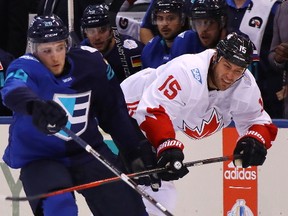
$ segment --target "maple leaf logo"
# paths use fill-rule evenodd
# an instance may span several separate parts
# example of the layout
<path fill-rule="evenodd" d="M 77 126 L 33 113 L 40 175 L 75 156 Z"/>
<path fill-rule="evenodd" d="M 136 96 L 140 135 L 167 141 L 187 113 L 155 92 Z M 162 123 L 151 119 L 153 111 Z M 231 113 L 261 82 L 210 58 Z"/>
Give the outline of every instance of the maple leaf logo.
<path fill-rule="evenodd" d="M 201 139 L 205 137 L 207 137 L 213 134 L 222 128 L 224 124 L 222 121 L 222 117 L 219 117 L 219 115 L 216 110 L 214 108 L 208 120 L 203 119 L 200 128 L 197 126 L 193 128 L 189 127 L 189 126 L 184 120 L 183 122 L 183 126 L 184 127 L 180 128 L 186 135 L 192 139 Z"/>

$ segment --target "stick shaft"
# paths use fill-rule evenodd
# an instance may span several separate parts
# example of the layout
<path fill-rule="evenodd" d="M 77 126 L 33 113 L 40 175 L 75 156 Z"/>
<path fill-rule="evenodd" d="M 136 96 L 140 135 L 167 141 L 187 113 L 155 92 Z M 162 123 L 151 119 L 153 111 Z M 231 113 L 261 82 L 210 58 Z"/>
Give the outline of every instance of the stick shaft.
<path fill-rule="evenodd" d="M 68 0 L 68 25 L 69 32 L 75 31 L 74 30 L 74 0 Z"/>
<path fill-rule="evenodd" d="M 72 40 L 72 46 L 78 46 L 76 45 L 80 44 L 80 40 L 78 36 L 75 31 L 74 26 L 75 22 L 74 21 L 74 0 L 68 0 L 67 2 L 68 6 L 67 4 L 68 10 L 67 8 L 68 12 L 68 26 L 69 34 Z"/>
<path fill-rule="evenodd" d="M 86 189 L 93 187 L 99 186 L 110 183 L 116 182 L 121 180 L 122 179 L 118 176 L 114 177 L 108 179 L 100 180 L 68 188 L 59 190 L 53 192 L 27 197 L 4 197 L 5 200 L 16 201 L 25 201 L 38 199 L 45 198 L 63 193 Z M 230 155 L 232 156 L 227 156 L 211 158 L 184 163 L 185 167 L 198 166 L 214 163 L 227 161 L 236 159 L 240 159 L 242 157 L 239 155 Z M 135 173 L 129 174 L 126 175 L 131 178 L 137 177 L 141 177 L 153 174 L 163 172 L 168 170 L 165 168 L 155 168 L 157 169 L 153 169 Z"/>
<path fill-rule="evenodd" d="M 83 147 L 86 151 L 90 153 L 100 162 L 123 181 L 132 188 L 143 197 L 153 205 L 159 209 L 162 213 L 168 216 L 173 216 L 165 207 L 158 202 L 151 196 L 143 190 L 130 178 L 125 174 L 121 172 L 114 166 L 101 155 L 96 151 L 87 143 L 73 132 L 69 129 L 63 126 L 62 130 L 66 133 L 77 143 Z"/>

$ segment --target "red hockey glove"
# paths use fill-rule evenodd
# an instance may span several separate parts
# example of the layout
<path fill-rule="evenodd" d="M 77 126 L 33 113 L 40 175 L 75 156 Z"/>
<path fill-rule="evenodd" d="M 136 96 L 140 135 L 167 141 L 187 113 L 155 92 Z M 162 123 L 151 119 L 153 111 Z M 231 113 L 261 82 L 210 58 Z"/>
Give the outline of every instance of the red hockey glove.
<path fill-rule="evenodd" d="M 65 126 L 68 120 L 67 114 L 61 106 L 55 102 L 51 100 L 52 101 L 47 101 L 35 100 L 37 101 L 30 102 L 27 108 L 28 113 L 32 114 L 32 119 L 33 123 L 38 129 L 44 133 L 48 134 L 52 134 L 56 133 L 61 130 L 62 127 Z"/>
<path fill-rule="evenodd" d="M 234 150 L 234 154 L 238 154 L 242 155 L 242 159 L 241 158 L 240 161 L 242 160 L 242 166 L 243 168 L 247 168 L 249 166 L 253 166 L 262 165 L 264 162 L 266 158 L 267 152 L 266 148 L 263 143 L 259 142 L 257 139 L 247 136 L 245 136 L 238 141 Z M 233 161 L 235 166 L 241 165 L 239 163 L 239 162 L 239 158 L 237 161 Z"/>
<path fill-rule="evenodd" d="M 157 156 L 158 160 L 157 165 L 159 167 L 165 167 L 169 168 L 167 172 L 163 172 L 158 174 L 162 180 L 168 181 L 173 180 L 177 180 L 188 174 L 189 170 L 183 165 L 184 156 L 183 151 L 184 147 L 183 143 L 175 139 L 169 139 L 167 140 L 158 146 L 157 151 Z"/>

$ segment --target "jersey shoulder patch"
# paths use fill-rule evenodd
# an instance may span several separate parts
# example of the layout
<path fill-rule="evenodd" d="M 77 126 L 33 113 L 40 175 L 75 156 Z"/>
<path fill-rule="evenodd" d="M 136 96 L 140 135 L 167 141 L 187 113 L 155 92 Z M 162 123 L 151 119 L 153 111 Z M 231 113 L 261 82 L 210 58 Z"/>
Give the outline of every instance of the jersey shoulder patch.
<path fill-rule="evenodd" d="M 124 39 L 123 46 L 125 49 L 129 49 L 129 50 L 137 48 L 138 46 L 135 40 L 130 39 L 126 39 L 125 41 Z"/>
<path fill-rule="evenodd" d="M 200 72 L 198 68 L 195 68 L 191 69 L 192 74 L 195 80 L 196 80 L 201 84 L 202 84 L 202 80 Z"/>

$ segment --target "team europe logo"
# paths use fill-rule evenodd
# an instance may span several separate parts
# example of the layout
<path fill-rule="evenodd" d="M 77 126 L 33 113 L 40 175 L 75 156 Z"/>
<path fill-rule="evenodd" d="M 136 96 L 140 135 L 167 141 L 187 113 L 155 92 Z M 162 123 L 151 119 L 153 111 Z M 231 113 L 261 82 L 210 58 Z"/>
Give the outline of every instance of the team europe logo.
<path fill-rule="evenodd" d="M 91 91 L 75 94 L 55 94 L 53 100 L 59 104 L 65 110 L 68 115 L 68 121 L 66 125 L 66 127 L 73 131 L 76 135 L 80 136 L 86 129 L 88 120 L 88 109 L 90 105 Z M 66 141 L 68 141 L 72 139 L 62 130 L 54 135 Z"/>
<path fill-rule="evenodd" d="M 207 137 L 213 134 L 219 130 L 224 126 L 221 115 L 217 113 L 217 111 L 214 107 L 212 111 L 212 112 L 208 119 L 203 119 L 200 127 L 197 126 L 193 128 L 189 127 L 189 126 L 184 120 L 183 123 L 183 127 L 179 129 L 183 132 L 189 137 L 192 139 L 196 139 L 197 140 L 202 138 Z"/>

